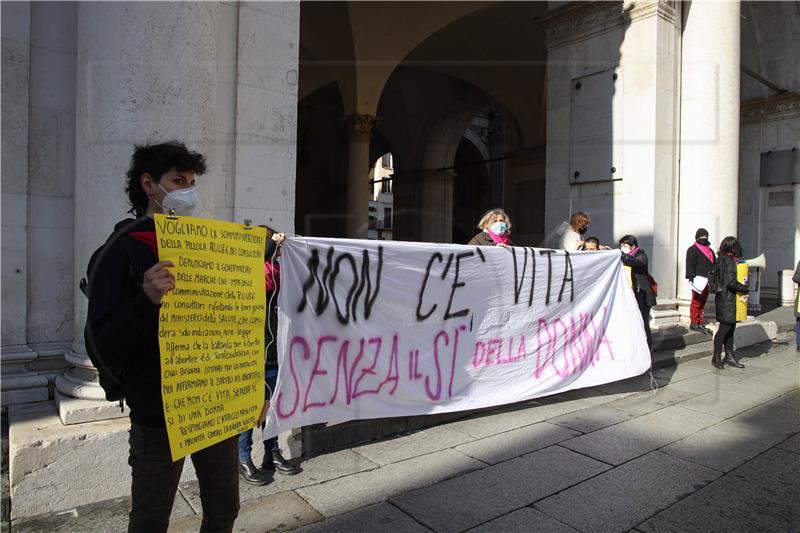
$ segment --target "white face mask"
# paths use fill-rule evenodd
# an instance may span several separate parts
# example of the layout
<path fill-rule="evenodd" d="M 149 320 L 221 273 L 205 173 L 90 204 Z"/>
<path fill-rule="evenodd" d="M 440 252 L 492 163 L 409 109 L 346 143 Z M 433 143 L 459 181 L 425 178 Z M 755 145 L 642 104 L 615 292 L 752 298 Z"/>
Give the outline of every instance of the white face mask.
<path fill-rule="evenodd" d="M 628 246 L 622 246 L 621 249 L 622 253 L 625 254 L 630 254 L 631 250 L 632 249 Z"/>
<path fill-rule="evenodd" d="M 184 216 L 191 216 L 198 203 L 196 188 L 193 186 L 188 188 L 167 192 L 159 183 L 158 185 L 166 194 L 160 204 L 156 201 L 163 213 L 168 214 L 173 210 L 175 215 Z"/>
<path fill-rule="evenodd" d="M 502 235 L 506 232 L 507 228 L 507 226 L 505 222 L 499 222 L 499 221 L 491 224 L 490 229 L 494 234 L 498 235 Z"/>

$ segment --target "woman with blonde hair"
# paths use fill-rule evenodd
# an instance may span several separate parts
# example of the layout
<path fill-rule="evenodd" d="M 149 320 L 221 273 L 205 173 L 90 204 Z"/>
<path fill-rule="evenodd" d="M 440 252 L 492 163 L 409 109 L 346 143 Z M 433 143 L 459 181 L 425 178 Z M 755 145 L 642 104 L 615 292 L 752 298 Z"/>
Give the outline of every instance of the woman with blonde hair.
<path fill-rule="evenodd" d="M 499 246 L 506 247 L 514 245 L 509 238 L 510 230 L 512 226 L 510 219 L 503 209 L 497 208 L 489 210 L 485 213 L 478 224 L 478 228 L 482 231 L 469 241 L 468 245 L 485 246 Z"/>
<path fill-rule="evenodd" d="M 560 238 L 559 248 L 569 251 L 573 251 L 582 249 L 584 242 L 583 236 L 586 232 L 591 221 L 591 217 L 585 212 L 579 211 L 572 214 L 569 221 L 569 226 Z"/>

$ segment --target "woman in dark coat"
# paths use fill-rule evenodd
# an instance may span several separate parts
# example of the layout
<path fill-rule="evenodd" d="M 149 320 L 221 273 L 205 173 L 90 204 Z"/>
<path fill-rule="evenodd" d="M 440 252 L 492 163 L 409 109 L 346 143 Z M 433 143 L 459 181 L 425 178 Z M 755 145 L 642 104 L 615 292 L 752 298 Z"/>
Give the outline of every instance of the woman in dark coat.
<path fill-rule="evenodd" d="M 736 324 L 736 303 L 741 294 L 747 295 L 748 287 L 737 281 L 737 265 L 742 255 L 741 246 L 736 237 L 728 236 L 721 242 L 718 253 L 716 272 L 718 291 L 715 298 L 716 316 L 719 323 L 719 327 L 713 341 L 714 347 L 712 363 L 716 368 L 723 369 L 725 364 L 738 368 L 744 368 L 744 366 L 736 360 L 733 348 L 733 341 Z M 720 359 L 723 345 L 726 353 L 724 359 Z"/>
<path fill-rule="evenodd" d="M 478 224 L 478 228 L 482 231 L 471 239 L 468 244 L 474 246 L 499 246 L 503 247 L 514 246 L 509 237 L 512 224 L 508 216 L 505 211 L 499 208 L 489 210 L 485 213 Z"/>
<path fill-rule="evenodd" d="M 650 317 L 650 310 L 656 303 L 656 298 L 651 285 L 648 270 L 648 258 L 644 250 L 638 247 L 638 241 L 634 235 L 627 235 L 618 240 L 622 254 L 621 259 L 624 265 L 631 268 L 632 287 L 642 316 L 648 347 L 652 347 L 652 336 L 649 323 Z"/>

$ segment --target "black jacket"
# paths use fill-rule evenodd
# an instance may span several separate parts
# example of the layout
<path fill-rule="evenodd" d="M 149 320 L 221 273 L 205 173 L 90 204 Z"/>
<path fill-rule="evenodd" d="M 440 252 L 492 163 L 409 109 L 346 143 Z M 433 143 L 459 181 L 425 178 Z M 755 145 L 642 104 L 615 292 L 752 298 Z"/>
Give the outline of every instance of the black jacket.
<path fill-rule="evenodd" d="M 798 289 L 795 304 L 795 316 L 800 319 L 800 291 Z M 796 269 L 792 279 L 796 284 L 800 285 L 800 260 L 796 267 Z"/>
<path fill-rule="evenodd" d="M 481 231 L 481 232 L 473 237 L 468 243 L 468 245 L 473 246 L 495 246 L 494 242 L 489 235 L 485 231 Z M 508 246 L 513 246 L 513 242 L 509 239 Z"/>
<path fill-rule="evenodd" d="M 122 366 L 126 401 L 130 408 L 131 421 L 156 428 L 165 425 L 161 395 L 160 356 L 158 333 L 159 306 L 152 303 L 142 290 L 141 281 L 131 275 L 131 258 L 119 240 L 115 240 L 101 256 L 97 258 L 96 269 L 90 279 L 90 297 L 87 318 L 87 335 L 91 335 L 98 353 L 102 358 L 114 361 Z M 132 223 L 130 219 L 117 223 L 115 233 L 127 224 L 131 225 L 120 239 L 130 239 L 128 246 L 144 248 L 137 257 L 147 258 L 140 266 L 143 273 L 157 262 L 157 256 L 142 242 L 129 235 L 132 232 L 155 232 L 154 220 L 148 218 Z"/>
<path fill-rule="evenodd" d="M 712 269 L 714 262 L 710 261 L 702 251 L 697 246 L 693 245 L 687 249 L 686 256 L 686 270 L 685 277 L 690 280 L 692 280 L 696 276 L 708 277 L 709 273 Z M 712 250 L 712 256 L 716 261 L 716 257 Z"/>
<path fill-rule="evenodd" d="M 624 265 L 631 267 L 632 271 L 632 280 L 634 292 L 643 294 L 647 306 L 652 308 L 656 303 L 656 298 L 649 281 L 648 276 L 648 258 L 644 250 L 640 248 L 633 254 L 622 254 L 621 259 Z"/>
<path fill-rule="evenodd" d="M 720 323 L 726 323 L 731 324 L 736 322 L 736 306 L 737 294 L 745 294 L 749 291 L 747 287 L 737 281 L 737 267 L 733 257 L 726 255 L 718 257 L 717 262 L 719 281 L 721 292 L 717 293 L 715 298 L 716 318 Z"/>

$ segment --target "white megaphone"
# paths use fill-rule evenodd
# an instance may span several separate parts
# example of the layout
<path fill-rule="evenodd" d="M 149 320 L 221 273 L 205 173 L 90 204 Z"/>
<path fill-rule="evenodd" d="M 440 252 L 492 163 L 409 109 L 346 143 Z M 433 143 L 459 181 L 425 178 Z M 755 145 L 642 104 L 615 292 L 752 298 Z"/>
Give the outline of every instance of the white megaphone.
<path fill-rule="evenodd" d="M 761 271 L 766 268 L 766 261 L 765 256 L 763 253 L 753 259 L 749 259 L 742 261 L 747 265 L 748 270 L 753 269 L 755 270 L 755 275 L 748 275 L 748 311 L 753 311 L 757 312 L 761 310 L 760 299 L 760 283 Z"/>

